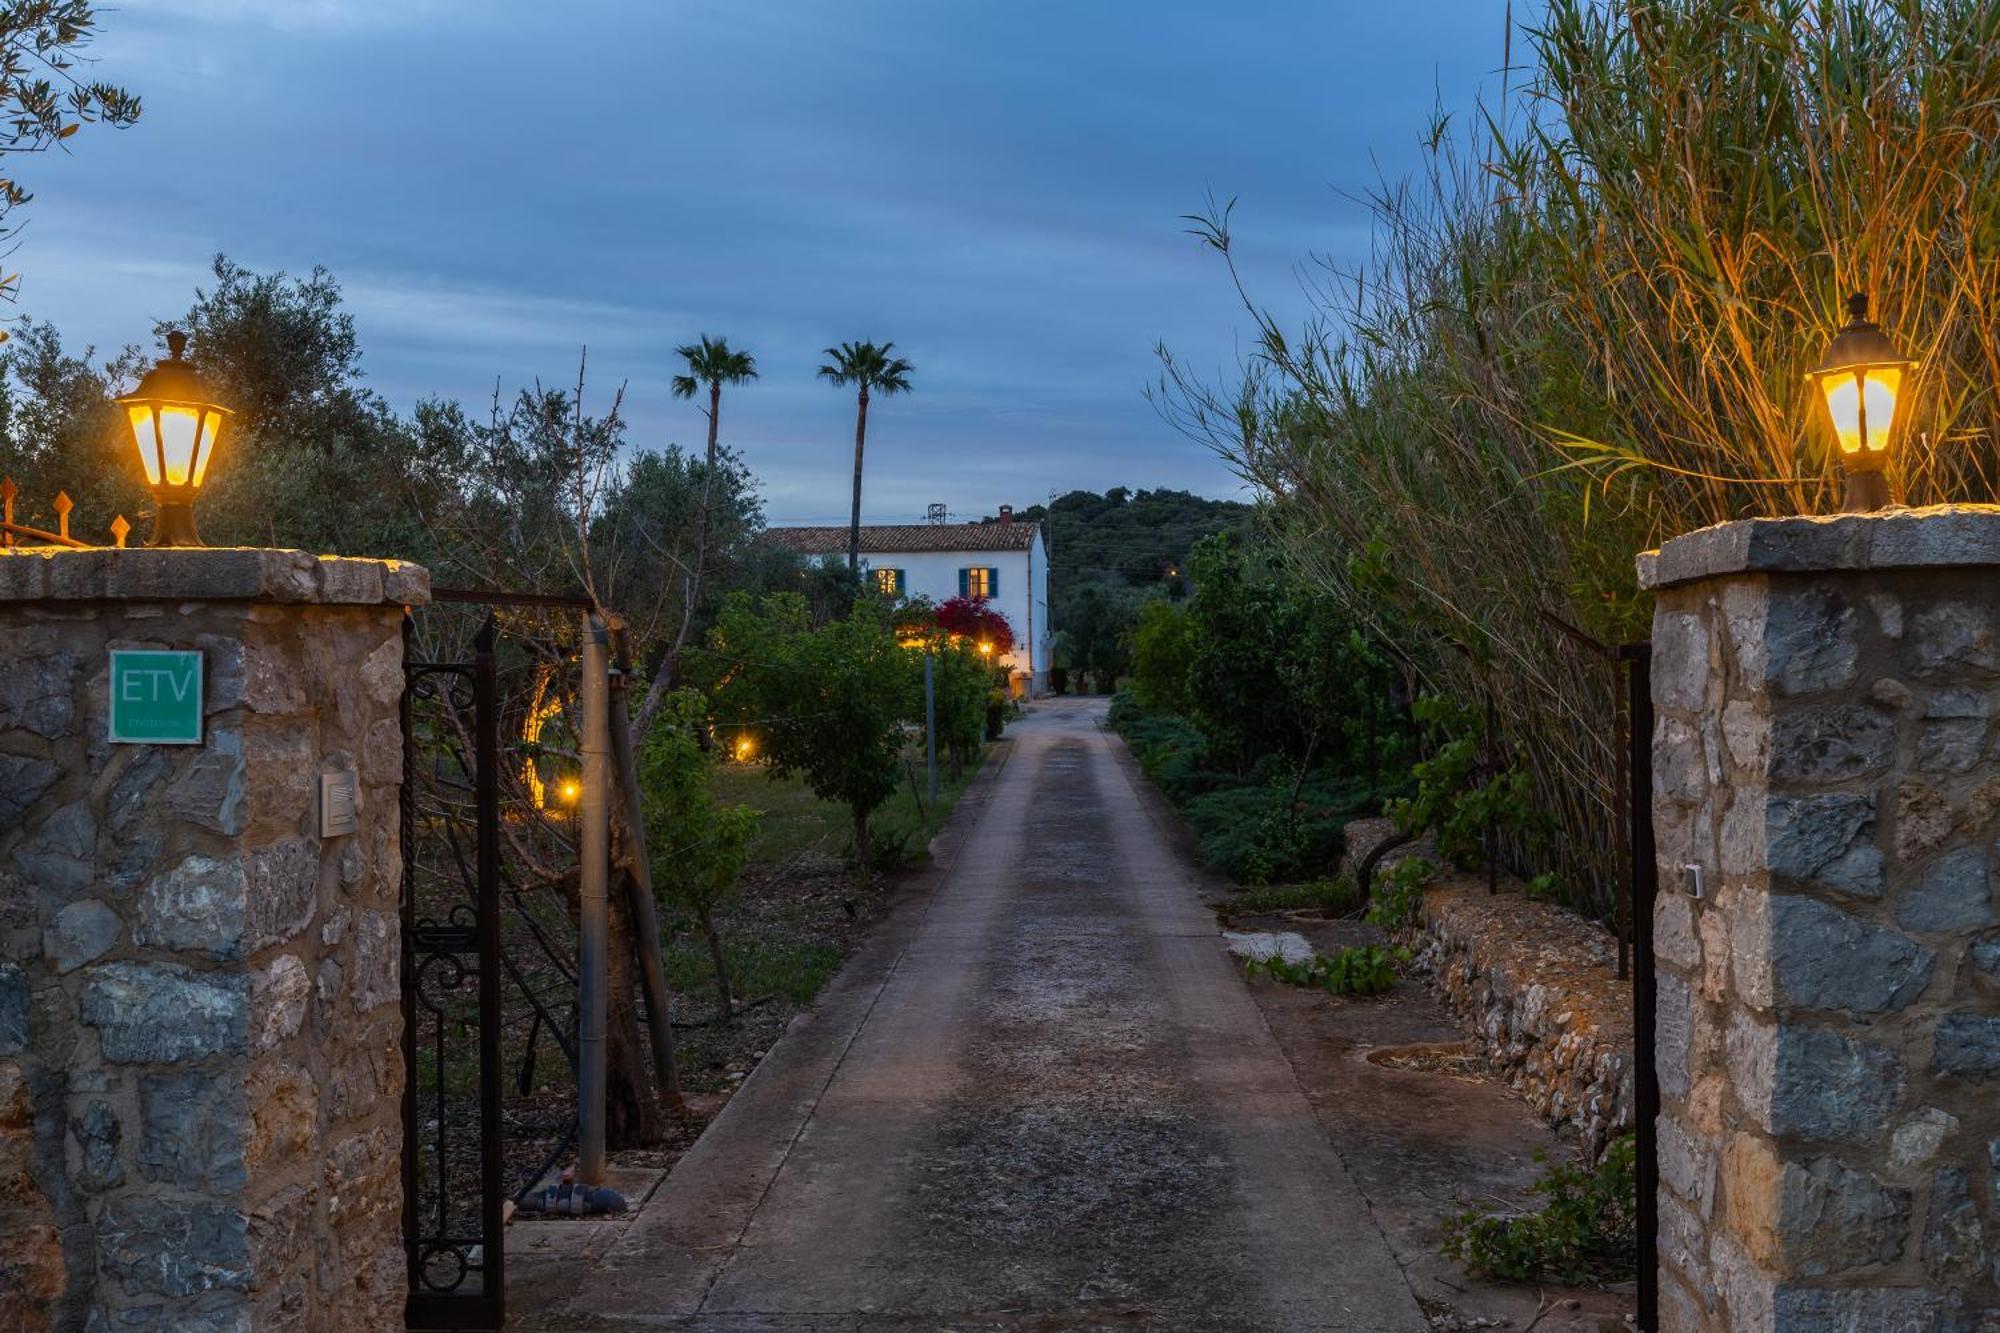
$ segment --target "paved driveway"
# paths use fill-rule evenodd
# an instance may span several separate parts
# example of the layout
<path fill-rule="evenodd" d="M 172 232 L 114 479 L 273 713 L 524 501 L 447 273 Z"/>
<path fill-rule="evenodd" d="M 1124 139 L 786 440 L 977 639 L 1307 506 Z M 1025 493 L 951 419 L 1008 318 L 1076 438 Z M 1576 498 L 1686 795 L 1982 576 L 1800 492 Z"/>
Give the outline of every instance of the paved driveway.
<path fill-rule="evenodd" d="M 760 1330 L 1016 1329 L 1309 1330 L 1411 1333 L 1428 1328 L 1363 1198 L 1325 1136 L 1222 944 L 1171 836 L 1158 826 L 1097 700 L 1045 702 L 1011 729 L 1012 750 L 961 807 L 935 882 L 893 918 L 754 1074 L 641 1214 L 536 1328 L 651 1325 L 739 1333 Z"/>

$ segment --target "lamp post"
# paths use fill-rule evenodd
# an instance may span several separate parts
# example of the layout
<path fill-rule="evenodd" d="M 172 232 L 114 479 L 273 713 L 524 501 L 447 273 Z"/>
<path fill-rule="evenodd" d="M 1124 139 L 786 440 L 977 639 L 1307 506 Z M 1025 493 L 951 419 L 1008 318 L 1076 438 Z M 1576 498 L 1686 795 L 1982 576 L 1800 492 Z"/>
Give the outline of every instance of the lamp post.
<path fill-rule="evenodd" d="M 1846 479 L 1845 512 L 1868 512 L 1886 507 L 1891 499 L 1883 471 L 1898 441 L 1896 431 L 1909 414 L 1898 410 L 1900 399 L 1918 367 L 1869 316 L 1869 298 L 1863 293 L 1849 298 L 1849 319 L 1829 345 L 1819 365 L 1808 374 L 1824 398 Z"/>
<path fill-rule="evenodd" d="M 155 527 L 149 547 L 197 547 L 202 545 L 195 526 L 193 503 L 208 470 L 229 409 L 219 405 L 193 365 L 182 358 L 188 335 L 176 330 L 166 336 L 170 353 L 143 376 L 133 393 L 116 401 L 124 408 L 147 483 L 156 500 Z"/>

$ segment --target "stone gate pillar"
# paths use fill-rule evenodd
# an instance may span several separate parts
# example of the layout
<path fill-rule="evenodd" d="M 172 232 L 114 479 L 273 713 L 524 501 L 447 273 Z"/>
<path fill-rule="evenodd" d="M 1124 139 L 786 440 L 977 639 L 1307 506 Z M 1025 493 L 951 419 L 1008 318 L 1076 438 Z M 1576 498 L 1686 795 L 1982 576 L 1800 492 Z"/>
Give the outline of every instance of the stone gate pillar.
<path fill-rule="evenodd" d="M 1661 883 L 1656 918 L 1661 1328 L 1677 1333 L 2000 1329 L 2000 930 L 1993 899 L 2000 796 L 2000 508 L 1975 507 L 1727 523 L 1679 538 L 1640 559 L 1641 583 L 1658 591 L 1653 637 L 1655 823 Z"/>
<path fill-rule="evenodd" d="M 417 566 L 271 550 L 0 550 L 0 1328 L 32 1330 L 398 1329 L 405 1279 L 400 1246 L 399 786 L 402 607 L 428 600 L 428 575 Z M 187 658 L 121 659 L 125 731 L 198 725 L 197 744 L 130 743 L 109 735 L 113 650 L 195 650 L 203 673 L 195 718 L 186 711 Z M 339 799 L 346 774 L 354 777 L 351 832 Z M 322 811 L 322 775 L 332 775 L 333 809 Z"/>

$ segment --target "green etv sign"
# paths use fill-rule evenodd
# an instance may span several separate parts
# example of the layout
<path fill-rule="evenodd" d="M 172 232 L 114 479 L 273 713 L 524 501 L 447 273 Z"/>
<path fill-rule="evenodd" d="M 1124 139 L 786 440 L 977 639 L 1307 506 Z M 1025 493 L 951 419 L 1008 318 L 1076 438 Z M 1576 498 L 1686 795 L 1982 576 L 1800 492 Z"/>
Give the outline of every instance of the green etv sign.
<path fill-rule="evenodd" d="M 202 741 L 203 699 L 203 660 L 200 651 L 136 650 L 110 650 L 110 706 L 108 736 L 113 743 L 198 744 Z"/>

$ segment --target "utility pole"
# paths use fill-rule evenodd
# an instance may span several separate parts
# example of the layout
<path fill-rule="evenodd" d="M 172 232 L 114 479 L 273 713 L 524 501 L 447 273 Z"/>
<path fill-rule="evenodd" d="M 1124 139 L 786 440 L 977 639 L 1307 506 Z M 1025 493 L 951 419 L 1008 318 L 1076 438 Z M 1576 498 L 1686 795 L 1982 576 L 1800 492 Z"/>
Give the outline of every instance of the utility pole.
<path fill-rule="evenodd" d="M 935 722 L 934 649 L 928 646 L 925 651 L 924 670 L 927 770 L 929 800 L 933 811 L 937 806 L 939 792 Z"/>
<path fill-rule="evenodd" d="M 608 635 L 604 622 L 593 612 L 583 616 L 582 664 L 583 768 L 579 823 L 581 874 L 579 890 L 579 1052 L 578 1103 L 579 1179 L 586 1185 L 602 1184 L 606 1167 L 606 1141 L 609 907 L 608 892 L 610 770 L 608 688 Z"/>

